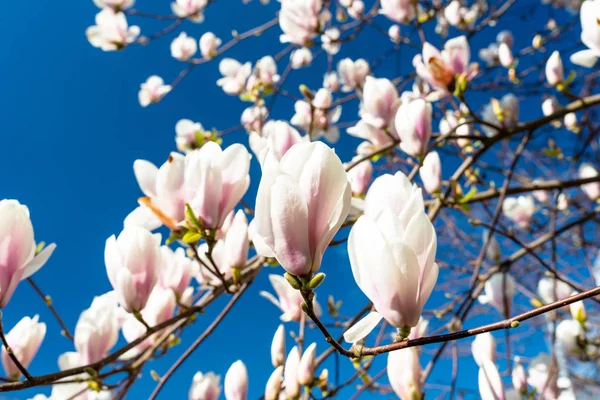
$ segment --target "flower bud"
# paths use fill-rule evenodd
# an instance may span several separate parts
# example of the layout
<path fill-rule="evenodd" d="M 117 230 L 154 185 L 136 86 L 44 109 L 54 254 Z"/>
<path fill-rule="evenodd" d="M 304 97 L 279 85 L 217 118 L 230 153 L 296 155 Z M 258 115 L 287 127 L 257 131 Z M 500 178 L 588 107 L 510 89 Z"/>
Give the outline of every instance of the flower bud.
<path fill-rule="evenodd" d="M 199 45 L 201 54 L 205 59 L 211 59 L 217 55 L 217 49 L 222 43 L 221 39 L 217 38 L 214 33 L 210 32 L 205 32 L 201 37 L 199 41 Z"/>
<path fill-rule="evenodd" d="M 220 377 L 211 372 L 204 374 L 202 372 L 198 372 L 194 375 L 192 384 L 189 391 L 189 400 L 217 400 L 221 392 Z"/>
<path fill-rule="evenodd" d="M 232 364 L 226 374 L 224 384 L 224 391 L 226 400 L 246 400 L 248 393 L 248 373 L 245 365 L 240 359 Z"/>
<path fill-rule="evenodd" d="M 22 318 L 5 336 L 7 342 L 13 353 L 16 358 L 24 368 L 28 367 L 36 354 L 46 334 L 46 327 L 45 323 L 38 323 L 39 318 L 36 314 L 33 318 L 27 317 Z M 17 379 L 21 376 L 21 372 L 9 355 L 5 347 L 2 345 L 1 356 L 2 365 L 7 376 L 12 379 Z"/>
<path fill-rule="evenodd" d="M 434 151 L 427 154 L 427 155 L 423 161 L 422 166 L 419 171 L 422 182 L 423 180 L 423 185 L 426 191 L 431 194 L 436 193 L 440 191 L 442 185 L 441 174 L 441 161 L 439 156 L 437 152 Z"/>
<path fill-rule="evenodd" d="M 302 385 L 310 385 L 314 379 L 315 365 L 316 347 L 316 343 L 312 343 L 305 351 L 302 356 L 298 367 L 297 376 L 298 382 Z"/>
<path fill-rule="evenodd" d="M 272 341 L 271 348 L 271 357 L 272 365 L 275 367 L 283 366 L 285 359 L 285 329 L 283 324 L 281 324 L 276 331 Z"/>
<path fill-rule="evenodd" d="M 554 51 L 547 61 L 545 68 L 546 79 L 550 85 L 555 86 L 560 83 L 564 82 L 564 70 L 559 51 Z"/>
<path fill-rule="evenodd" d="M 266 385 L 265 389 L 265 393 L 264 400 L 278 400 L 280 395 L 282 378 L 284 369 L 283 365 L 281 365 L 275 369 L 269 378 Z"/>
<path fill-rule="evenodd" d="M 285 393 L 287 398 L 296 399 L 300 394 L 301 388 L 300 384 L 298 380 L 298 375 L 300 360 L 300 356 L 299 351 L 297 346 L 294 346 L 288 355 L 286 359 L 284 371 L 284 379 Z"/>

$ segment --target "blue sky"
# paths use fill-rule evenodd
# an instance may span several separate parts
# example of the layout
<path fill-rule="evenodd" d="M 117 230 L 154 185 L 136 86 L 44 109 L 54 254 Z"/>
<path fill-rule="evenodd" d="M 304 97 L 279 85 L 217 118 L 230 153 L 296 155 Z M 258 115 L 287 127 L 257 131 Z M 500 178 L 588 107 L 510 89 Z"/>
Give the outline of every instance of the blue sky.
<path fill-rule="evenodd" d="M 174 148 L 174 125 L 182 117 L 202 122 L 205 128 L 223 129 L 239 124 L 239 116 L 245 105 L 222 92 L 215 83 L 219 76 L 216 62 L 197 68 L 161 104 L 142 109 L 137 102 L 138 86 L 150 75 L 157 74 L 169 81 L 181 70 L 182 65 L 170 57 L 169 44 L 175 34 L 170 34 L 147 47 L 135 46 L 118 53 L 104 53 L 88 44 L 83 31 L 93 22 L 96 9 L 91 0 L 63 2 L 6 2 L 0 15 L 1 50 L 5 56 L 0 68 L 3 79 L 0 100 L 0 128 L 3 139 L 0 161 L 0 188 L 3 198 L 16 198 L 30 207 L 37 240 L 57 243 L 58 247 L 50 262 L 33 277 L 52 300 L 72 331 L 79 314 L 98 295 L 110 290 L 103 263 L 104 240 L 120 231 L 123 219 L 135 205 L 140 194 L 132 170 L 133 161 L 139 157 L 160 165 Z M 215 372 L 223 376 L 232 362 L 242 358 L 250 372 L 250 398 L 259 398 L 271 370 L 268 351 L 272 336 L 279 323 L 277 309 L 258 296 L 258 289 L 269 289 L 265 270 L 231 314 L 168 384 L 161 398 L 184 398 L 196 370 Z M 3 313 L 5 327 L 12 327 L 22 316 L 39 314 L 48 327 L 46 339 L 29 371 L 37 375 L 55 371 L 58 354 L 73 350 L 71 343 L 59 335 L 60 329 L 28 284 L 22 284 Z M 239 0 L 231 0 L 237 7 L 210 6 L 203 25 L 184 23 L 183 30 L 198 38 L 204 31 L 212 31 L 227 42 L 232 28 L 240 32 L 273 18 L 257 1 L 244 7 Z M 329 277 L 319 291 L 344 299 L 347 314 L 357 309 L 367 300 L 352 280 L 344 245 L 327 251 L 323 267 Z M 258 39 L 253 39 L 231 51 L 229 55 L 242 61 L 254 61 L 269 53 L 273 54 L 284 47 L 278 43 L 279 28 L 275 28 Z M 368 30 L 351 46 L 343 49 L 341 56 L 375 58 L 392 46 L 373 30 Z M 223 303 L 219 303 L 184 333 L 184 344 L 150 367 L 161 374 L 210 321 L 210 317 Z M 291 92 L 303 81 L 315 89 L 320 87 L 322 75 L 306 70 L 292 76 L 287 86 Z M 154 386 L 146 368 L 143 380 L 132 389 L 130 399 L 146 398 Z M 285 98 L 273 109 L 275 118 L 291 119 L 293 103 Z M 164 14 L 169 13 L 168 2 L 138 2 L 140 9 Z M 465 377 L 458 385 L 473 388 L 472 375 L 476 370 L 470 356 L 461 372 Z M 526 46 L 531 33 L 523 23 L 513 29 L 518 47 Z M 140 23 L 143 33 L 152 33 L 167 24 L 130 18 L 130 23 Z M 358 141 L 349 138 L 347 144 L 335 149 L 347 161 Z M 259 178 L 257 165 L 254 161 L 251 178 L 252 186 L 246 198 L 251 204 Z M 449 365 L 445 360 L 437 368 L 430 382 L 446 379 Z M 377 76 L 394 77 L 396 66 L 391 61 L 378 70 Z M 400 73 L 406 73 L 411 67 L 412 53 L 400 55 Z M 247 144 L 246 133 L 238 132 L 223 139 L 226 145 L 236 141 Z M 1 399 L 25 399 L 41 390 L 11 393 Z M 478 37 L 474 43 L 485 43 L 502 29 L 502 25 Z M 344 107 L 343 120 L 356 120 L 356 104 Z M 318 350 L 323 350 L 327 344 L 317 335 L 308 336 L 318 341 Z M 322 57 L 314 64 L 323 72 L 326 60 Z M 540 115 L 537 109 L 524 111 L 523 115 Z M 272 11 L 277 6 L 275 2 L 267 8 Z"/>

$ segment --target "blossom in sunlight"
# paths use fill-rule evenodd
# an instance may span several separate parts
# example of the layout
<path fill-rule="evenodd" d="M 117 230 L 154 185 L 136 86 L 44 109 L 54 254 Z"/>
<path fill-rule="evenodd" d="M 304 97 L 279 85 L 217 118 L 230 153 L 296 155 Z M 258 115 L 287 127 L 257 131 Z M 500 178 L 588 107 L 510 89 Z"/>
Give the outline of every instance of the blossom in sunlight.
<path fill-rule="evenodd" d="M 175 230 L 177 223 L 184 220 L 185 203 L 182 190 L 184 179 L 184 170 L 185 160 L 184 156 L 178 153 L 172 152 L 166 162 L 159 168 L 147 160 L 136 160 L 133 166 L 136 179 L 141 190 L 147 198 L 133 211 L 126 218 L 124 224 L 143 227 L 150 230 L 154 230 L 164 224 Z"/>
<path fill-rule="evenodd" d="M 340 118 L 342 110 L 342 106 L 331 107 L 332 100 L 331 93 L 328 89 L 321 88 L 315 95 L 311 105 L 307 102 L 302 100 L 296 101 L 294 107 L 295 113 L 290 120 L 292 124 L 300 127 L 305 130 L 310 137 L 317 137 L 322 136 L 328 141 L 334 143 L 339 139 L 339 128 L 333 125 L 338 122 Z"/>
<path fill-rule="evenodd" d="M 505 43 L 501 43 L 499 46 L 498 53 L 498 57 L 500 64 L 501 65 L 506 68 L 509 68 L 513 66 L 514 58 L 511 48 Z"/>
<path fill-rule="evenodd" d="M 592 200 L 597 200 L 600 196 L 600 177 L 598 181 L 585 184 L 581 185 L 581 188 L 588 197 Z M 579 179 L 596 178 L 600 175 L 597 170 L 593 165 L 588 163 L 585 163 L 580 166 L 578 173 Z"/>
<path fill-rule="evenodd" d="M 272 120 L 263 125 L 262 133 L 255 132 L 251 132 L 249 138 L 249 146 L 256 156 L 260 158 L 261 153 L 266 149 L 271 152 L 276 159 L 279 161 L 292 146 L 309 138 L 305 137 L 303 138 L 297 130 L 284 120 Z"/>
<path fill-rule="evenodd" d="M 384 15 L 391 20 L 395 22 L 404 23 L 408 23 L 411 19 L 415 18 L 415 6 L 411 0 L 380 0 L 381 7 L 379 11 L 380 14 Z"/>
<path fill-rule="evenodd" d="M 551 277 L 544 277 L 539 280 L 537 290 L 538 295 L 544 304 L 549 304 L 558 301 L 563 300 L 568 297 L 570 297 L 573 290 L 571 286 L 565 282 L 555 279 Z M 568 309 L 568 305 L 564 308 Z"/>
<path fill-rule="evenodd" d="M 519 103 L 517 98 L 514 94 L 510 93 L 503 96 L 501 100 L 493 99 L 487 104 L 484 107 L 481 114 L 483 120 L 495 126 L 504 127 L 511 127 L 518 123 L 519 115 Z M 482 128 L 487 136 L 495 136 L 498 132 L 498 130 L 487 125 L 482 125 Z"/>
<path fill-rule="evenodd" d="M 180 61 L 186 61 L 190 59 L 197 51 L 198 47 L 196 40 L 194 38 L 187 36 L 186 32 L 181 32 L 171 43 L 170 48 L 172 57 Z"/>
<path fill-rule="evenodd" d="M 555 364 L 553 367 L 552 357 L 545 353 L 541 353 L 532 360 L 529 365 L 527 383 L 536 389 L 538 394 L 543 398 L 550 400 L 557 400 L 559 395 L 558 378 L 558 371 Z"/>
<path fill-rule="evenodd" d="M 330 28 L 325 31 L 321 37 L 322 47 L 328 54 L 333 55 L 337 54 L 339 51 L 341 46 L 340 35 L 340 30 L 336 28 Z"/>
<path fill-rule="evenodd" d="M 224 391 L 226 400 L 246 400 L 248 393 L 248 373 L 245 365 L 240 359 L 232 364 L 226 374 L 224 382 Z"/>
<path fill-rule="evenodd" d="M 365 122 L 379 129 L 393 129 L 394 122 L 394 118 L 400 104 L 398 93 L 393 83 L 389 80 L 385 78 L 374 78 L 367 75 L 363 90 L 363 97 L 360 108 L 359 115 Z"/>
<path fill-rule="evenodd" d="M 495 361 L 496 345 L 493 335 L 489 332 L 485 332 L 485 333 L 477 335 L 473 341 L 471 347 L 472 354 L 475 361 L 477 365 L 481 367 L 486 360 Z"/>
<path fill-rule="evenodd" d="M 16 358 L 24 368 L 28 367 L 36 354 L 46 334 L 46 323 L 40 323 L 38 315 L 36 315 L 32 318 L 28 317 L 23 317 L 5 336 L 7 342 Z M 21 376 L 21 372 L 12 360 L 7 352 L 6 347 L 2 345 L 1 358 L 3 368 L 7 377 L 13 379 L 17 379 Z"/>
<path fill-rule="evenodd" d="M 395 43 L 399 43 L 402 39 L 400 26 L 396 24 L 393 24 L 388 30 L 388 35 L 391 41 Z"/>
<path fill-rule="evenodd" d="M 85 381 L 91 377 L 86 373 L 76 375 L 67 377 L 64 381 L 72 381 L 68 383 L 60 381 L 53 385 L 50 399 L 91 400 L 112 400 L 114 395 L 108 390 L 99 390 L 101 391 L 88 390 L 88 383 Z M 79 354 L 75 352 L 67 352 L 60 355 L 58 359 L 58 364 L 60 371 L 63 371 L 82 366 Z M 75 379 L 79 379 L 80 381 L 71 382 Z"/>
<path fill-rule="evenodd" d="M 247 108 L 242 112 L 240 120 L 245 129 L 250 132 L 254 131 L 257 132 L 261 131 L 262 127 L 266 120 L 268 115 L 268 111 L 266 107 L 251 106 Z"/>
<path fill-rule="evenodd" d="M 284 369 L 283 364 L 275 369 L 269 378 L 267 382 L 265 387 L 264 398 L 266 400 L 278 400 L 281 392 L 281 385 Z"/>
<path fill-rule="evenodd" d="M 511 375 L 511 379 L 513 384 L 514 389 L 518 392 L 523 394 L 527 392 L 527 378 L 525 370 L 523 366 L 520 362 L 520 358 L 515 356 L 513 370 Z"/>
<path fill-rule="evenodd" d="M 157 103 L 167 94 L 172 90 L 172 85 L 164 85 L 164 81 L 160 76 L 153 75 L 148 78 L 145 83 L 141 84 L 139 93 L 138 94 L 138 98 L 139 102 L 142 107 L 146 107 L 151 104 Z"/>
<path fill-rule="evenodd" d="M 352 192 L 354 196 L 364 196 L 372 179 L 373 171 L 373 166 L 370 160 L 362 160 L 358 164 L 348 171 L 347 175 L 351 186 Z M 362 156 L 356 156 L 351 160 L 354 162 L 362 159 Z"/>
<path fill-rule="evenodd" d="M 95 19 L 96 25 L 88 27 L 85 33 L 88 40 L 93 47 L 99 48 L 105 51 L 111 51 L 120 50 L 132 43 L 137 39 L 140 33 L 140 29 L 137 25 L 129 27 L 125 15 L 121 12 L 116 12 L 109 8 L 105 8 L 96 15 Z"/>
<path fill-rule="evenodd" d="M 478 301 L 482 304 L 489 304 L 496 308 L 502 315 L 510 315 L 512 307 L 513 298 L 516 290 L 514 278 L 509 273 L 498 273 L 493 274 L 484 284 L 484 293 L 478 297 Z"/>
<path fill-rule="evenodd" d="M 283 313 L 280 318 L 283 322 L 295 321 L 299 322 L 303 312 L 301 306 L 303 299 L 299 291 L 291 287 L 291 286 L 282 275 L 269 274 L 269 280 L 275 291 L 277 298 L 270 293 L 262 290 L 259 294 L 264 297 L 278 307 Z M 313 300 L 313 307 L 316 315 L 321 316 L 321 308 L 315 297 Z"/>
<path fill-rule="evenodd" d="M 337 69 L 342 85 L 342 91 L 347 92 L 357 89 L 361 89 L 364 85 L 366 77 L 370 74 L 370 68 L 368 62 L 363 59 L 358 59 L 354 61 L 349 58 L 344 58 L 338 62 Z"/>
<path fill-rule="evenodd" d="M 457 113 L 447 110 L 443 117 L 439 123 L 439 130 L 441 135 L 445 136 L 449 135 L 458 136 L 466 136 L 470 135 L 470 126 L 463 117 L 457 116 Z M 464 148 L 470 144 L 470 139 L 459 139 L 455 142 L 460 148 Z"/>
<path fill-rule="evenodd" d="M 564 319 L 556 326 L 556 340 L 562 347 L 566 354 L 571 354 L 576 352 L 580 347 L 579 340 L 585 338 L 585 331 L 580 322 L 573 319 Z"/>
<path fill-rule="evenodd" d="M 199 42 L 200 53 L 205 59 L 209 59 L 214 58 L 217 54 L 217 49 L 222 43 L 221 39 L 217 37 L 214 33 L 210 32 L 206 32 L 200 37 Z"/>
<path fill-rule="evenodd" d="M 500 245 L 495 235 L 492 235 L 489 230 L 485 230 L 482 235 L 483 239 L 482 243 L 485 243 L 490 235 L 489 242 L 486 252 L 486 257 L 490 260 L 496 262 L 500 261 L 501 255 L 501 250 Z"/>
<path fill-rule="evenodd" d="M 545 73 L 547 82 L 551 85 L 554 86 L 564 81 L 564 70 L 559 51 L 554 51 L 547 61 L 545 68 Z"/>
<path fill-rule="evenodd" d="M 335 71 L 327 72 L 324 76 L 323 83 L 323 87 L 331 92 L 337 92 L 340 88 L 340 81 L 338 75 Z"/>
<path fill-rule="evenodd" d="M 401 330 L 401 336 L 406 337 L 410 333 L 410 329 L 418 324 L 424 304 L 428 299 L 436 283 L 438 274 L 438 266 L 435 262 L 437 239 L 435 229 L 425 213 L 421 190 L 414 187 L 402 173 L 398 171 L 397 175 L 384 175 L 375 180 L 368 192 L 365 201 L 365 211 L 352 228 L 348 240 L 348 251 L 353 274 L 358 286 L 372 302 L 376 310 L 345 332 L 344 337 L 346 341 L 354 343 L 363 338 L 384 318 L 391 325 Z"/>
<path fill-rule="evenodd" d="M 517 224 L 518 227 L 522 229 L 527 229 L 530 225 L 531 218 L 535 211 L 534 197 L 530 195 L 522 195 L 524 196 L 513 197 L 509 197 L 505 199 L 502 205 L 502 210 L 505 216 Z"/>
<path fill-rule="evenodd" d="M 418 322 L 416 326 L 412 329 L 408 338 L 409 340 L 413 340 L 418 338 L 425 337 L 427 332 L 428 324 L 429 326 L 429 321 L 421 317 Z"/>
<path fill-rule="evenodd" d="M 223 150 L 216 142 L 207 142 L 202 147 L 187 154 L 185 161 L 185 172 L 183 190 L 185 201 L 189 203 L 197 218 L 205 229 L 219 229 L 228 215 L 240 201 L 247 190 L 250 182 L 249 169 L 251 156 L 243 145 L 235 143 Z"/>
<path fill-rule="evenodd" d="M 285 328 L 283 324 L 280 324 L 274 335 L 271 346 L 271 360 L 273 367 L 283 366 L 285 361 Z"/>
<path fill-rule="evenodd" d="M 143 310 L 158 279 L 158 270 L 162 260 L 159 249 L 161 238 L 160 234 L 153 234 L 146 229 L 134 226 L 125 226 L 117 238 L 114 234 L 106 240 L 104 256 L 107 274 L 111 284 L 115 291 L 120 304 L 127 312 L 132 313 Z"/>
<path fill-rule="evenodd" d="M 479 368 L 478 377 L 478 383 L 481 400 L 497 400 L 505 398 L 505 394 L 502 379 L 499 373 L 496 364 L 491 360 L 485 358 Z"/>
<path fill-rule="evenodd" d="M 488 45 L 488 47 L 479 50 L 479 57 L 489 66 L 495 65 L 500 63 L 500 59 L 499 55 L 500 51 L 500 46 L 504 45 L 512 52 L 512 46 L 514 41 L 514 37 L 510 31 L 504 30 L 499 33 L 496 37 L 496 41 Z"/>
<path fill-rule="evenodd" d="M 393 390 L 401 400 L 410 400 L 422 398 L 422 394 L 423 386 L 421 382 L 422 371 L 419 359 L 419 352 L 417 346 L 393 351 L 388 354 L 387 367 L 387 375 Z"/>
<path fill-rule="evenodd" d="M 360 120 L 356 125 L 347 129 L 347 133 L 352 136 L 360 138 L 365 140 L 357 149 L 358 154 L 363 155 L 367 155 L 374 151 L 391 143 L 398 138 L 393 134 L 386 133 L 385 130 L 376 128 L 362 120 Z"/>
<path fill-rule="evenodd" d="M 313 381 L 315 371 L 316 343 L 313 343 L 307 347 L 301 357 L 297 372 L 297 377 L 299 384 L 304 385 L 310 385 Z"/>
<path fill-rule="evenodd" d="M 290 398 L 292 399 L 297 398 L 300 394 L 301 390 L 301 386 L 297 378 L 297 374 L 300 362 L 300 353 L 298 347 L 294 346 L 287 356 L 284 369 L 284 382 L 285 392 L 286 398 Z"/>
<path fill-rule="evenodd" d="M 198 266 L 195 261 L 186 256 L 184 248 L 179 247 L 174 251 L 169 247 L 163 244 L 160 248 L 162 259 L 162 266 L 159 272 L 158 284 L 163 288 L 172 290 L 175 295 L 178 299 L 182 296 L 185 290 L 189 287 L 192 277 L 197 274 Z"/>
<path fill-rule="evenodd" d="M 290 64 L 292 69 L 299 69 L 308 66 L 312 63 L 313 57 L 312 53 L 310 49 L 306 47 L 302 47 L 291 52 L 290 59 Z"/>
<path fill-rule="evenodd" d="M 309 44 L 319 31 L 319 16 L 322 6 L 322 0 L 281 0 L 281 9 L 279 13 L 279 24 L 283 34 L 279 37 L 282 43 L 291 43 L 299 45 L 305 45 Z"/>
<path fill-rule="evenodd" d="M 182 152 L 186 152 L 195 148 L 198 142 L 197 135 L 203 133 L 204 131 L 202 124 L 193 121 L 188 119 L 180 119 L 176 124 L 175 129 L 176 133 L 176 137 L 175 139 L 178 150 Z"/>
<path fill-rule="evenodd" d="M 135 0 L 92 0 L 97 7 L 102 9 L 107 8 L 111 8 L 118 11 L 130 8 L 135 4 Z"/>
<path fill-rule="evenodd" d="M 212 372 L 204 374 L 202 372 L 198 372 L 194 375 L 188 396 L 188 400 L 218 400 L 220 394 L 222 389 L 220 383 L 220 376 L 216 375 Z"/>
<path fill-rule="evenodd" d="M 227 262 L 227 258 L 224 239 L 220 239 L 214 244 L 211 256 L 212 257 L 212 261 L 208 258 L 207 254 L 209 251 L 208 243 L 202 243 L 197 249 L 199 257 L 203 264 L 209 266 L 213 265 L 221 274 L 226 280 L 232 276 L 232 271 L 231 267 Z M 201 265 L 196 276 L 198 282 L 203 285 L 209 284 L 215 286 L 220 284 L 220 279 L 202 265 Z"/>
<path fill-rule="evenodd" d="M 110 350 L 116 343 L 119 337 L 120 321 L 116 293 L 112 291 L 100 296 L 95 297 L 89 308 L 82 312 L 76 324 L 74 335 L 74 343 L 80 358 L 82 364 L 88 364 L 98 362 L 107 355 Z"/>
<path fill-rule="evenodd" d="M 248 257 L 249 245 L 248 224 L 246 216 L 243 210 L 238 210 L 236 213 L 231 226 L 228 231 L 224 239 L 225 257 L 225 261 L 229 268 L 242 268 L 246 263 Z"/>
<path fill-rule="evenodd" d="M 20 281 L 29 277 L 39 270 L 47 261 L 57 246 L 51 243 L 37 254 L 33 225 L 30 218 L 29 209 L 16 200 L 4 199 L 0 202 L 0 309 L 7 305 Z"/>
<path fill-rule="evenodd" d="M 264 56 L 256 62 L 255 69 L 255 74 L 261 83 L 266 86 L 271 86 L 278 82 L 280 77 L 277 73 L 277 65 L 274 58 L 271 56 Z"/>
<path fill-rule="evenodd" d="M 224 76 L 217 81 L 217 85 L 221 87 L 226 94 L 237 95 L 241 93 L 245 88 L 247 80 L 251 73 L 252 67 L 250 62 L 243 64 L 236 60 L 231 58 L 223 58 L 219 64 L 219 72 Z"/>
<path fill-rule="evenodd" d="M 424 42 L 422 54 L 417 54 L 413 60 L 413 64 L 419 76 L 433 87 L 445 93 L 454 92 L 456 81 L 460 75 L 467 81 L 470 81 L 478 72 L 477 64 L 470 64 L 470 46 L 465 36 L 460 36 L 449 40 L 445 43 L 444 48 L 441 52 L 429 43 Z"/>
<path fill-rule="evenodd" d="M 580 16 L 582 31 L 581 36 L 581 40 L 588 49 L 577 52 L 571 55 L 570 60 L 572 63 L 580 66 L 591 68 L 597 61 L 600 56 L 600 26 L 597 21 L 600 19 L 600 1 L 596 0 L 587 0 L 582 3 L 580 11 Z"/>
<path fill-rule="evenodd" d="M 256 234 L 253 238 L 258 254 L 268 257 L 275 257 L 285 270 L 293 275 L 302 276 L 315 272 L 320 268 L 323 254 L 347 216 L 350 208 L 351 190 L 342 162 L 332 149 L 321 142 L 295 144 L 289 149 L 279 162 L 273 157 L 268 157 L 262 164 L 262 176 L 257 195 L 254 224 Z"/>
<path fill-rule="evenodd" d="M 177 0 L 171 3 L 171 9 L 174 15 L 180 18 L 186 18 L 195 23 L 199 23 L 204 21 L 204 17 L 203 13 L 204 9 L 208 3 L 208 0 Z"/>
<path fill-rule="evenodd" d="M 431 104 L 422 99 L 417 99 L 401 103 L 395 116 L 395 126 L 397 134 L 400 140 L 400 148 L 406 153 L 415 157 L 420 157 L 426 152 L 432 133 L 432 108 Z"/>
<path fill-rule="evenodd" d="M 441 161 L 439 156 L 437 152 L 434 151 L 427 154 L 423 161 L 422 166 L 419 170 L 420 176 L 424 187 L 427 192 L 431 194 L 439 192 L 442 186 L 441 173 Z"/>

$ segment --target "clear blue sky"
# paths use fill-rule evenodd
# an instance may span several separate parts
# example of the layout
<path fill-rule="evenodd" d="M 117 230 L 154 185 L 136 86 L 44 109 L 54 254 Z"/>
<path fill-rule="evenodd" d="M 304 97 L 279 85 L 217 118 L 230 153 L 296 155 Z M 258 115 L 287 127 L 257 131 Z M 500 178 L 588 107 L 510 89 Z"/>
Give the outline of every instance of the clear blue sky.
<path fill-rule="evenodd" d="M 110 290 L 103 262 L 104 240 L 120 231 L 123 219 L 135 205 L 140 194 L 132 170 L 133 161 L 139 157 L 161 164 L 174 148 L 174 125 L 181 117 L 199 121 L 207 128 L 224 129 L 238 124 L 241 111 L 246 105 L 226 95 L 214 84 L 219 76 L 216 62 L 197 69 L 160 104 L 141 109 L 137 101 L 138 86 L 150 75 L 157 74 L 169 81 L 177 75 L 183 65 L 170 57 L 169 44 L 175 34 L 170 34 L 147 47 L 135 46 L 119 53 L 104 53 L 88 44 L 84 34 L 86 27 L 93 24 L 96 9 L 91 0 L 74 1 L 6 2 L 0 15 L 1 50 L 4 57 L 1 63 L 0 130 L 3 139 L 0 154 L 0 188 L 2 198 L 16 198 L 30 207 L 37 240 L 57 243 L 58 247 L 48 264 L 33 277 L 49 295 L 72 331 L 81 311 L 88 306 L 94 296 Z M 247 364 L 250 374 L 250 399 L 258 398 L 271 371 L 269 352 L 271 337 L 278 325 L 279 310 L 257 295 L 259 289 L 269 289 L 265 270 L 232 313 L 168 384 L 161 398 L 184 398 L 195 371 L 213 371 L 223 377 L 230 364 L 240 358 Z M 58 354 L 74 350 L 70 342 L 59 335 L 60 329 L 33 290 L 25 282 L 17 291 L 10 304 L 3 312 L 5 327 L 12 327 L 22 316 L 39 314 L 48 327 L 46 339 L 30 370 L 34 375 L 55 371 Z M 240 32 L 273 18 L 256 2 L 245 6 L 238 0 L 227 0 L 236 6 L 218 4 L 208 8 L 206 21 L 202 26 L 185 22 L 183 30 L 196 38 L 209 29 L 226 41 L 233 27 Z M 344 245 L 327 251 L 323 270 L 329 275 L 320 292 L 344 298 L 346 313 L 354 312 L 366 299 L 353 282 Z M 275 28 L 258 40 L 252 40 L 228 53 L 242 61 L 254 61 L 269 53 L 273 54 L 283 48 L 278 42 L 279 29 Z M 390 43 L 370 29 L 350 47 L 343 49 L 341 56 L 375 58 L 390 47 Z M 183 344 L 151 366 L 161 375 L 210 321 L 210 311 L 185 333 Z M 299 82 L 308 82 L 313 89 L 320 87 L 322 76 L 306 70 L 291 78 L 287 87 L 293 92 Z M 143 379 L 131 392 L 130 399 L 146 398 L 154 386 L 146 368 Z M 140 1 L 139 9 L 165 14 L 169 12 L 168 1 Z M 466 377 L 459 385 L 473 388 L 474 362 L 469 358 L 461 371 Z M 528 44 L 527 27 L 519 21 L 513 27 L 518 47 Z M 293 104 L 286 99 L 275 108 L 274 117 L 290 119 Z M 140 23 L 143 33 L 150 34 L 166 24 L 131 18 L 130 23 Z M 25 399 L 39 392 L 49 393 L 49 389 L 36 389 L 25 393 L 10 393 L 1 399 Z M 347 161 L 358 142 L 353 139 L 336 151 Z M 255 161 L 252 171 L 252 186 L 246 198 L 251 204 L 259 177 Z M 442 362 L 430 382 L 447 378 L 449 363 Z M 395 64 L 390 62 L 377 71 L 377 76 L 394 77 Z M 401 73 L 406 73 L 411 66 L 412 53 L 400 55 Z M 355 104 L 344 108 L 343 120 L 357 119 Z M 248 143 L 244 132 L 224 138 L 226 145 L 236 141 Z M 498 26 L 474 42 L 481 44 L 501 30 Z M 327 345 L 318 335 L 309 335 L 318 340 L 318 351 Z M 321 58 L 316 62 L 320 71 L 324 71 L 325 59 Z M 523 114 L 540 115 L 538 109 Z M 274 2 L 268 8 L 273 11 L 279 4 Z"/>

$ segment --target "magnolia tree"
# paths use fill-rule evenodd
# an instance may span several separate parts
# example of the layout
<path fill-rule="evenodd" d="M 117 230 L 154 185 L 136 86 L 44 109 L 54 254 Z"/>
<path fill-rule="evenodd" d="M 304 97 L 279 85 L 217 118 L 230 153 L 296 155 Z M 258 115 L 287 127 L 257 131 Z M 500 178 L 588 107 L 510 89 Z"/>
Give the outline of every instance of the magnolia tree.
<path fill-rule="evenodd" d="M 215 68 L 223 76 L 212 84 L 247 108 L 239 115 L 231 114 L 232 126 L 209 129 L 191 119 L 174 119 L 176 149 L 164 149 L 164 162 L 160 167 L 141 159 L 132 164 L 142 197 L 105 244 L 106 275 L 114 290 L 97 295 L 82 311 L 75 327 L 66 326 L 50 301 L 46 303 L 73 347 L 56 350 L 60 369 L 33 376 L 28 370 L 47 331 L 39 316 L 25 316 L 13 327 L 0 325 L 3 373 L 0 392 L 52 385 L 50 397 L 40 394 L 33 399 L 124 399 L 141 376 L 152 375 L 145 396 L 169 398 L 167 382 L 234 309 L 241 296 L 251 297 L 255 278 L 267 274 L 276 294 L 260 293 L 282 310 L 280 327 L 273 333 L 256 313 L 256 326 L 271 345 L 271 357 L 256 355 L 273 374 L 265 381 L 253 380 L 253 364 L 232 358 L 229 371 L 199 371 L 190 383 L 189 400 L 246 400 L 250 380 L 266 400 L 356 398 L 365 393 L 409 400 L 428 398 L 534 399 L 599 398 L 598 368 L 600 364 L 600 263 L 593 264 L 598 251 L 600 214 L 598 71 L 594 66 L 600 54 L 600 0 L 417 1 L 413 0 L 285 0 L 247 5 L 229 0 L 227 7 L 251 7 L 255 28 L 231 36 L 201 30 L 204 18 L 218 18 L 229 32 L 221 0 L 179 0 L 161 5 L 162 15 L 130 0 L 93 0 L 99 9 L 85 36 L 98 51 L 128 51 L 130 47 L 170 43 L 170 54 L 182 67 L 178 77 L 149 76 L 139 89 L 140 107 L 154 107 L 185 83 L 186 75 Z M 49 260 L 55 246 L 36 242 L 29 210 L 17 200 L 0 201 L 0 307 L 10 307 L 11 296 L 25 278 L 42 298 L 46 297 L 31 276 Z M 361 307 L 343 305 L 320 286 L 327 278 L 364 292 Z M 228 50 L 258 40 L 263 53 L 241 61 L 228 56 Z M 332 246 L 345 249 L 343 265 L 333 269 L 323 258 Z M 190 325 L 205 324 L 205 331 L 189 343 L 179 337 Z M 260 174 L 251 177 L 258 191 L 248 199 L 251 164 L 260 165 Z M 178 356 L 172 365 L 155 364 L 167 352 Z M 203 314 L 222 298 L 223 307 L 210 319 Z M 521 24 L 527 24 L 534 35 L 515 38 Z M 396 74 L 379 70 L 385 62 L 396 63 Z M 240 144 L 230 139 L 233 131 L 246 131 Z M 369 34 L 369 52 L 357 41 Z M 303 84 L 289 83 L 305 69 Z M 524 343 L 533 343 L 537 354 L 528 352 Z"/>

